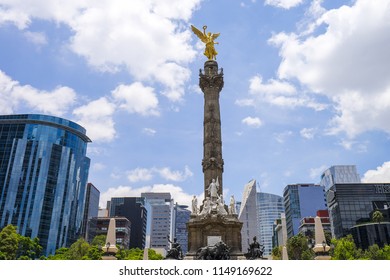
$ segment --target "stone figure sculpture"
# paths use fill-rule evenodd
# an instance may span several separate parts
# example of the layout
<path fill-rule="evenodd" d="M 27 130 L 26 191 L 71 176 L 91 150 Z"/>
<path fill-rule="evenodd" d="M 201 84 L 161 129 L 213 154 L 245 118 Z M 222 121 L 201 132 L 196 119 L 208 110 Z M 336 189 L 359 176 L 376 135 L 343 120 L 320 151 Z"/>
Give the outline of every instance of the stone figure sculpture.
<path fill-rule="evenodd" d="M 208 197 L 207 196 L 203 204 L 203 208 L 200 214 L 201 215 L 206 215 L 210 213 L 211 211 L 212 204 L 210 198 Z"/>
<path fill-rule="evenodd" d="M 212 181 L 209 186 L 206 190 L 207 191 L 208 191 L 210 195 L 211 201 L 214 202 L 218 199 L 218 195 L 219 185 L 218 176 L 216 181 L 213 177 Z"/>
<path fill-rule="evenodd" d="M 198 214 L 197 199 L 197 198 L 194 194 L 192 201 L 192 214 L 196 215 Z"/>
<path fill-rule="evenodd" d="M 235 201 L 233 194 L 230 199 L 229 209 L 227 210 L 229 210 L 229 214 L 234 215 L 232 214 L 236 214 Z"/>
<path fill-rule="evenodd" d="M 207 25 L 203 26 L 203 32 L 196 28 L 195 26 L 191 25 L 191 29 L 200 40 L 205 44 L 205 48 L 204 55 L 210 60 L 216 60 L 217 51 L 215 49 L 214 45 L 219 43 L 214 41 L 220 34 L 221 33 L 216 33 L 212 34 L 211 32 L 206 33 Z"/>

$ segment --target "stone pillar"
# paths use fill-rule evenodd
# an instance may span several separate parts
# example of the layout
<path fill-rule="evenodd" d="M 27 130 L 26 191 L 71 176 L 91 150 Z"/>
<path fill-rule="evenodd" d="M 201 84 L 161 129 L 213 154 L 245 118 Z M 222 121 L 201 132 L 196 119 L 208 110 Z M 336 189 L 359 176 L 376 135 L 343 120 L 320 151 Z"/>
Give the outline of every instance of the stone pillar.
<path fill-rule="evenodd" d="M 315 259 L 318 260 L 327 260 L 331 259 L 328 252 L 329 252 L 330 248 L 326 243 L 325 235 L 323 229 L 322 223 L 320 217 L 316 216 L 315 219 L 315 245 L 313 249 L 316 255 Z"/>
<path fill-rule="evenodd" d="M 106 242 L 105 246 L 102 247 L 104 254 L 102 257 L 103 260 L 114 260 L 118 259 L 115 256 L 118 250 L 116 246 L 116 223 L 115 218 L 111 218 L 109 222 L 108 230 L 107 231 Z"/>
<path fill-rule="evenodd" d="M 204 136 L 203 141 L 204 151 L 202 163 L 202 167 L 204 175 L 204 189 L 205 197 L 209 197 L 211 195 L 206 190 L 212 181 L 212 179 L 218 180 L 219 186 L 218 195 L 223 194 L 223 181 L 222 176 L 224 163 L 222 157 L 221 121 L 220 114 L 219 95 L 222 89 L 224 83 L 223 78 L 223 73 L 222 68 L 218 73 L 218 65 L 216 61 L 212 60 L 207 60 L 204 65 L 204 71 L 200 70 L 200 75 L 199 84 L 201 89 L 204 94 Z"/>

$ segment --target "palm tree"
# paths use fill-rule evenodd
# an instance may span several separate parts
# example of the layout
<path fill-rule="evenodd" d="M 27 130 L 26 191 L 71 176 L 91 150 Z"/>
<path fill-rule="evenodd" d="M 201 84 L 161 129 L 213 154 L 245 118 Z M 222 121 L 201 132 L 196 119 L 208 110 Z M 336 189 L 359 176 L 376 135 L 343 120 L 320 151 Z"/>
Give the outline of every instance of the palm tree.
<path fill-rule="evenodd" d="M 374 211 L 374 212 L 372 216 L 372 221 L 379 224 L 384 220 L 383 214 L 378 210 Z"/>

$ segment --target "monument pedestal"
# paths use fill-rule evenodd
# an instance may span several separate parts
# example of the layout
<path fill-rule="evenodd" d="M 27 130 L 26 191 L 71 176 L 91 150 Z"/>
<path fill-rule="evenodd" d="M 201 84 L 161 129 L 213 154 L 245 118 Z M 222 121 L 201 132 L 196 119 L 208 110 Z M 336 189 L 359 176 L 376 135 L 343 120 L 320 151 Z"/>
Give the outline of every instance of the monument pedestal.
<path fill-rule="evenodd" d="M 242 222 L 238 221 L 237 215 L 223 215 L 211 212 L 205 216 L 201 215 L 192 215 L 191 218 L 187 224 L 188 236 L 188 252 L 186 255 L 185 259 L 197 259 L 197 252 L 199 248 L 216 245 L 214 244 L 220 241 L 224 242 L 230 249 L 230 259 L 245 259 L 241 247 L 241 234 Z"/>

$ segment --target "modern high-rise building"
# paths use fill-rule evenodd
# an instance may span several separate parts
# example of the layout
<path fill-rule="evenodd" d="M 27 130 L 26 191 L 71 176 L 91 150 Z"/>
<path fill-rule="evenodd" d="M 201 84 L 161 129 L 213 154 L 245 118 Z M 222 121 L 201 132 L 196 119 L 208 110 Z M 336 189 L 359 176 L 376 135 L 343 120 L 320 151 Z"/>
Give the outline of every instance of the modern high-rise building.
<path fill-rule="evenodd" d="M 144 197 L 115 197 L 111 198 L 109 215 L 112 217 L 124 217 L 128 219 L 131 223 L 131 230 L 130 237 L 129 248 L 137 248 L 144 249 L 146 241 L 146 230 L 147 226 L 148 212 L 145 205 L 146 203 Z"/>
<path fill-rule="evenodd" d="M 94 217 L 98 217 L 99 207 L 100 192 L 92 183 L 88 183 L 87 186 L 85 204 L 83 223 L 83 233 L 87 234 L 88 228 L 88 221 L 92 218 Z"/>
<path fill-rule="evenodd" d="M 284 189 L 283 196 L 286 219 L 287 232 L 288 238 L 289 238 L 299 233 L 299 229 L 301 218 L 310 216 L 315 217 L 317 211 L 320 210 L 327 209 L 327 204 L 326 204 L 324 188 L 323 186 L 312 184 L 294 184 L 292 185 L 287 185 Z"/>
<path fill-rule="evenodd" d="M 300 223 L 299 232 L 310 239 L 314 242 L 315 236 L 315 217 L 311 216 L 312 217 L 303 217 Z M 324 232 L 327 233 L 331 234 L 331 229 L 329 215 L 328 210 L 323 209 L 325 210 L 318 210 L 316 216 L 318 216 L 321 220 L 322 227 Z"/>
<path fill-rule="evenodd" d="M 336 238 L 340 238 L 351 233 L 351 228 L 360 223 L 372 221 L 370 215 L 376 210 L 383 211 L 390 208 L 390 184 L 369 184 L 358 183 L 354 184 L 334 184 L 327 192 L 327 200 L 332 233 L 332 237 Z"/>
<path fill-rule="evenodd" d="M 0 115 L 0 228 L 10 224 L 16 225 L 21 235 L 33 238 L 38 237 L 46 255 L 53 254 L 57 248 L 70 245 L 82 235 L 86 188 L 90 163 L 90 159 L 86 155 L 87 143 L 92 141 L 86 136 L 85 129 L 72 121 L 52 116 L 32 114 L 23 115 Z"/>
<path fill-rule="evenodd" d="M 361 181 L 360 176 L 357 172 L 356 166 L 354 165 L 338 165 L 336 166 L 331 166 L 329 169 L 325 170 L 321 176 L 321 180 L 320 185 L 325 187 L 325 191 L 327 191 L 331 186 L 335 184 L 346 183 L 360 183 Z"/>
<path fill-rule="evenodd" d="M 280 214 L 284 212 L 283 197 L 273 194 L 261 192 L 257 192 L 257 218 L 258 230 L 259 232 L 257 237 L 260 244 L 264 245 L 264 256 L 270 256 L 273 248 L 273 244 L 272 240 L 274 228 L 274 223 L 276 219 L 280 218 Z"/>
<path fill-rule="evenodd" d="M 178 242 L 181 246 L 183 254 L 185 254 L 188 250 L 188 238 L 187 223 L 190 219 L 191 211 L 187 209 L 189 207 L 185 205 L 179 205 L 176 203 L 174 207 L 173 223 L 174 237 L 176 237 Z"/>
<path fill-rule="evenodd" d="M 121 248 L 125 249 L 129 249 L 129 244 L 131 232 L 131 222 L 127 218 L 123 217 L 115 217 L 115 234 L 116 244 Z M 94 238 L 99 235 L 107 235 L 108 231 L 109 225 L 111 218 L 107 217 L 94 217 L 89 220 L 88 232 L 86 236 L 87 236 L 86 240 L 89 242 L 92 242 Z"/>
<path fill-rule="evenodd" d="M 141 197 L 145 198 L 147 203 L 149 203 L 151 207 L 151 211 L 149 223 L 150 235 L 150 248 L 159 248 L 169 250 L 170 246 L 167 236 L 173 237 L 172 221 L 173 209 L 173 200 L 170 193 L 161 193 L 147 192 L 145 193 L 141 193 Z"/>
<path fill-rule="evenodd" d="M 242 245 L 242 250 L 245 254 L 249 248 L 249 244 L 253 242 L 253 238 L 254 236 L 258 237 L 259 233 L 257 221 L 258 221 L 257 201 L 256 190 L 256 180 L 252 180 L 245 185 L 239 214 L 238 217 L 239 221 L 243 223 L 241 231 Z"/>

